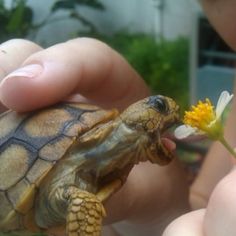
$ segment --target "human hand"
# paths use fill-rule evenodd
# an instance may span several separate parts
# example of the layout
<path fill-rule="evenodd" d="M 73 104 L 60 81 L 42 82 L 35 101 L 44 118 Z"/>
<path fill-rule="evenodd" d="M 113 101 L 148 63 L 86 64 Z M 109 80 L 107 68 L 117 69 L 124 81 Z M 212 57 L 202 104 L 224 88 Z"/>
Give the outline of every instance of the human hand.
<path fill-rule="evenodd" d="M 109 107 L 113 106 L 123 108 L 135 101 L 148 95 L 148 88 L 136 72 L 127 64 L 123 58 L 104 44 L 95 40 L 89 39 L 81 38 L 68 41 L 69 42 L 58 44 L 44 50 L 37 45 L 31 42 L 22 40 L 11 40 L 1 45 L 0 50 L 1 59 L 0 64 L 0 77 L 1 81 L 0 90 L 0 99 L 3 104 L 9 108 L 19 111 L 23 111 L 30 110 L 49 105 L 64 99 L 68 99 L 72 94 L 74 100 L 95 102 L 102 106 Z"/>
<path fill-rule="evenodd" d="M 83 102 L 92 102 L 104 107 L 117 107 L 122 109 L 131 103 L 150 94 L 148 88 L 140 77 L 128 64 L 120 55 L 104 44 L 95 40 L 84 38 L 72 40 L 44 49 L 31 42 L 23 40 L 12 40 L 5 43 L 0 46 L 1 61 L 0 62 L 0 100 L 5 107 L 20 111 L 26 111 L 35 109 L 49 105 L 62 100 L 71 100 Z M 173 163 L 166 167 L 161 167 L 147 163 L 142 164 L 134 167 L 126 183 L 121 190 L 110 199 L 106 204 L 106 208 L 108 216 L 104 221 L 108 224 L 123 220 L 129 223 L 130 228 L 135 232 L 156 232 L 163 229 L 168 222 L 177 215 L 182 213 L 187 207 L 187 185 L 182 170 L 175 160 Z M 121 231 L 126 232 L 127 227 L 120 226 Z"/>
<path fill-rule="evenodd" d="M 210 197 L 209 201 L 206 208 L 194 211 L 184 215 L 172 222 L 164 232 L 163 236 L 181 236 L 185 235 L 192 236 L 220 236 L 224 235 L 231 236 L 235 236 L 236 234 L 235 220 L 236 216 L 236 203 L 235 199 L 236 191 L 235 187 L 236 177 L 236 168 L 234 167 L 232 171 L 227 175 L 218 183 Z"/>

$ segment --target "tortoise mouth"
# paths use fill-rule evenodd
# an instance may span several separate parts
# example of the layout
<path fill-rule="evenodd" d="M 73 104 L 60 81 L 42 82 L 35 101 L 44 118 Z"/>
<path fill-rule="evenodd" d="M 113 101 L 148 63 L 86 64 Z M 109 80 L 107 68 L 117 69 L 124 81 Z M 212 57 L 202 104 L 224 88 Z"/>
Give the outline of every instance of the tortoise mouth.
<path fill-rule="evenodd" d="M 166 147 L 165 148 L 171 152 L 175 151 L 176 147 L 176 143 L 168 137 L 162 137 L 161 140 L 162 144 Z"/>
<path fill-rule="evenodd" d="M 174 140 L 175 140 L 173 134 L 173 124 L 171 124 L 169 125 L 162 130 L 161 137 L 161 142 L 164 147 L 169 151 L 173 153 L 174 152 L 176 148 L 176 144 Z"/>

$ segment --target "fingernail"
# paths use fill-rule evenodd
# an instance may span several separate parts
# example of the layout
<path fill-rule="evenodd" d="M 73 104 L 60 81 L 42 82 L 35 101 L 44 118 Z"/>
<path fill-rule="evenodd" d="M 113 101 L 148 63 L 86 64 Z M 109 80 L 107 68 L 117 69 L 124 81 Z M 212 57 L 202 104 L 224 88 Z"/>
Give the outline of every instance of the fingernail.
<path fill-rule="evenodd" d="M 40 74 L 42 73 L 43 69 L 42 65 L 38 64 L 29 64 L 31 65 L 27 65 L 16 70 L 7 75 L 3 80 L 4 80 L 14 77 L 23 77 L 32 78 L 36 77 Z"/>

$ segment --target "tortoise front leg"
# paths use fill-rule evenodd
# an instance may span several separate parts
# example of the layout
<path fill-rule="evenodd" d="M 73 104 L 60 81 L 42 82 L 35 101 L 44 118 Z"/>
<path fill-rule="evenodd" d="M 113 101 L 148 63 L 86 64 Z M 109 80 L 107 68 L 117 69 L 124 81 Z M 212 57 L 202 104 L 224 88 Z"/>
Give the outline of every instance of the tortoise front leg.
<path fill-rule="evenodd" d="M 95 195 L 86 191 L 81 190 L 75 187 L 70 187 L 68 190 L 67 188 L 65 196 L 68 200 L 68 208 L 66 220 L 66 226 L 67 236 L 101 236 L 102 219 L 106 216 L 105 210 L 101 202 L 108 198 L 116 191 L 121 187 L 122 181 L 117 179 L 105 186 Z"/>
<path fill-rule="evenodd" d="M 63 224 L 66 219 L 66 224 L 67 236 L 100 236 L 101 234 L 102 221 L 106 214 L 102 202 L 106 200 L 113 193 L 120 188 L 122 184 L 122 180 L 116 180 L 103 187 L 96 195 L 80 189 L 75 186 L 71 186 L 57 187 L 49 192 L 45 191 L 41 193 L 36 206 L 35 213 L 36 222 L 38 226 L 45 229 L 50 228 L 54 226 Z M 46 188 L 47 190 L 51 188 Z"/>
<path fill-rule="evenodd" d="M 68 200 L 68 209 L 66 219 L 66 228 L 67 236 L 101 236 L 101 229 L 103 217 L 105 217 L 105 210 L 101 202 L 97 197 L 97 196 L 93 194 L 86 191 L 81 190 L 75 187 L 71 187 L 66 190 L 65 196 Z"/>

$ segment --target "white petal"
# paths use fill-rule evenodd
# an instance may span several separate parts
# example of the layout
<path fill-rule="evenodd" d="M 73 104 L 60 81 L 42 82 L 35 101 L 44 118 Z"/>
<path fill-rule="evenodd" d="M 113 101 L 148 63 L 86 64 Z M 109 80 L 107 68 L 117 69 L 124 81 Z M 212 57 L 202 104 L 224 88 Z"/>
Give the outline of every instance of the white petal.
<path fill-rule="evenodd" d="M 183 139 L 195 133 L 196 133 L 197 129 L 191 127 L 187 125 L 182 125 L 178 127 L 177 127 L 174 132 L 175 137 L 178 139 Z"/>
<path fill-rule="evenodd" d="M 216 110 L 216 119 L 220 118 L 220 117 L 222 114 L 225 108 L 231 100 L 233 98 L 233 94 L 230 95 L 228 91 L 223 91 L 220 96 L 217 103 Z"/>

